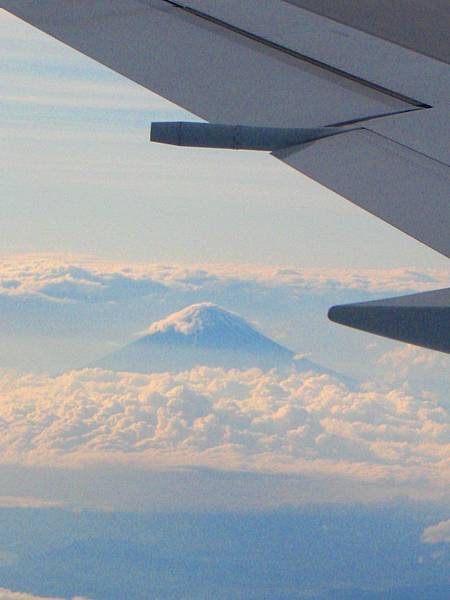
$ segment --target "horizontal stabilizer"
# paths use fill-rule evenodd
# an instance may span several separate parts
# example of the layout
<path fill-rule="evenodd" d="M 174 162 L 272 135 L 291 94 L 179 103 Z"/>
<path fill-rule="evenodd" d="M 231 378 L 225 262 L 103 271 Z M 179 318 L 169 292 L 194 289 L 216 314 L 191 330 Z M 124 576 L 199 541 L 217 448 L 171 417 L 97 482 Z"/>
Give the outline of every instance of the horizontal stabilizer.
<path fill-rule="evenodd" d="M 329 312 L 329 318 L 334 322 L 374 334 L 450 354 L 450 288 L 447 289 L 390 299 L 332 307 Z"/>

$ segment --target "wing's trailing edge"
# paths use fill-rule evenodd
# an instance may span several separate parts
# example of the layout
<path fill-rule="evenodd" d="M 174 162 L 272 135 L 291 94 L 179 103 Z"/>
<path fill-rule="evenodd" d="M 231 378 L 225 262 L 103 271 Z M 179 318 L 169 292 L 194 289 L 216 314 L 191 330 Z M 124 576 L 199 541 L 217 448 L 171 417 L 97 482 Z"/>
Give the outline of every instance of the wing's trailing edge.
<path fill-rule="evenodd" d="M 450 288 L 441 290 L 391 299 L 346 305 L 333 307 L 329 313 L 329 318 L 334 322 L 370 333 L 434 350 L 450 354 Z"/>

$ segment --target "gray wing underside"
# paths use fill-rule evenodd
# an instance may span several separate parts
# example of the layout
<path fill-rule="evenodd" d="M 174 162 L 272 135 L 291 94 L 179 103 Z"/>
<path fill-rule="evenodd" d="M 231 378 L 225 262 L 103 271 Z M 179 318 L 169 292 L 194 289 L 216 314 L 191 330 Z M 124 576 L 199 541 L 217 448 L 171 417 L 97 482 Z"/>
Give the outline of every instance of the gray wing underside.
<path fill-rule="evenodd" d="M 285 0 L 290 3 L 354 27 L 358 29 L 390 41 L 445 62 L 450 63 L 450 38 L 449 34 L 450 18 L 450 2 L 446 0 L 383 0 L 366 0 L 358 2 L 350 2 L 346 0 Z"/>
<path fill-rule="evenodd" d="M 361 128 L 347 133 L 317 141 L 313 143 L 275 152 L 274 156 L 341 195 L 352 200 L 357 205 L 445 255 L 450 257 L 450 179 L 448 167 L 369 129 Z"/>
<path fill-rule="evenodd" d="M 329 313 L 330 319 L 339 324 L 344 325 L 377 335 L 416 345 L 450 354 L 450 289 L 441 290 L 384 300 L 333 307 Z"/>
<path fill-rule="evenodd" d="M 360 2 L 292 0 L 186 0 L 182 2 L 159 0 L 0 0 L 0 6 L 77 50 L 212 123 L 284 128 L 319 128 L 332 126 L 341 128 L 342 134 L 273 153 L 276 157 L 440 253 L 450 258 L 450 67 L 448 63 L 449 39 L 444 19 L 449 11 L 447 0 L 433 0 L 423 6 L 419 0 L 400 0 L 411 7 L 402 27 L 392 33 L 391 20 L 381 16 L 387 0 L 369 0 Z M 417 16 L 422 8 L 428 13 L 422 28 L 417 29 Z"/>

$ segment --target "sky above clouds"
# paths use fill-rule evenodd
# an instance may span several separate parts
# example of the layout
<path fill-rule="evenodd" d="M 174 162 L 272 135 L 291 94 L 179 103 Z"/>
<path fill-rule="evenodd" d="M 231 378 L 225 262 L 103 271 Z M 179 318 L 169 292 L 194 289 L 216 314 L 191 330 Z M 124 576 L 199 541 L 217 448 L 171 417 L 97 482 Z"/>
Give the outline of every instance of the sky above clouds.
<path fill-rule="evenodd" d="M 136 260 L 204 262 L 231 261 L 316 266 L 446 268 L 445 259 L 356 208 L 263 153 L 240 153 L 171 148 L 148 143 L 150 121 L 193 118 L 183 111 L 7 15 L 1 12 L 1 125 L 3 219 L 0 228 L 0 252 L 81 252 Z"/>

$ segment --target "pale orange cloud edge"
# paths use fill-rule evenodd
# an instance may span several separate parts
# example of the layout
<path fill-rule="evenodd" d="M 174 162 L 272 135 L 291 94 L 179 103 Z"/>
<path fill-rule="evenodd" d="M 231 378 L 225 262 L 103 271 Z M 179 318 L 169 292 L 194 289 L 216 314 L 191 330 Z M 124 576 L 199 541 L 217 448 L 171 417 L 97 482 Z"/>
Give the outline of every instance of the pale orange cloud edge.
<path fill-rule="evenodd" d="M 39 375 L 21 375 L 4 370 L 0 379 L 0 452 L 2 464 L 80 468 L 95 465 L 128 465 L 132 468 L 149 470 L 185 467 L 205 467 L 222 470 L 293 475 L 317 475 L 325 478 L 337 476 L 351 480 L 387 484 L 394 482 L 416 487 L 438 499 L 446 493 L 450 484 L 450 416 L 448 407 L 432 394 L 415 395 L 404 388 L 367 384 L 355 391 L 329 376 L 310 373 L 285 375 L 272 371 L 264 373 L 257 369 L 246 371 L 200 368 L 178 374 L 166 373 L 145 375 L 94 370 L 73 371 L 55 378 Z"/>
<path fill-rule="evenodd" d="M 6 294 L 39 293 L 44 286 L 53 283 L 73 282 L 80 283 L 87 282 L 76 269 L 83 269 L 88 273 L 104 278 L 105 282 L 118 275 L 134 280 L 150 279 L 168 286 L 179 287 L 195 287 L 194 279 L 201 279 L 202 283 L 197 285 L 208 285 L 208 278 L 214 283 L 230 281 L 249 281 L 270 286 L 303 289 L 311 291 L 332 290 L 337 288 L 377 292 L 405 293 L 433 289 L 450 285 L 449 271 L 435 269 L 417 270 L 404 268 L 390 269 L 345 269 L 301 268 L 288 265 L 272 266 L 236 263 L 199 263 L 191 264 L 139 262 L 122 262 L 81 254 L 34 254 L 0 255 L 0 293 Z M 16 280 L 18 285 L 14 288 L 1 286 L 1 281 Z"/>

